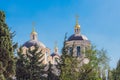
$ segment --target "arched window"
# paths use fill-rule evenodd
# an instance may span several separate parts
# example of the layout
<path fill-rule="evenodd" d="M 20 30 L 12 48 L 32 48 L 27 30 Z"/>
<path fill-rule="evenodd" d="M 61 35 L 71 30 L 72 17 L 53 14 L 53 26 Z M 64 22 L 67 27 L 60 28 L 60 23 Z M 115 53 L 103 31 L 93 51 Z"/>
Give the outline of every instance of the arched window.
<path fill-rule="evenodd" d="M 69 47 L 68 53 L 71 55 L 73 51 L 72 52 L 72 47 Z"/>
<path fill-rule="evenodd" d="M 33 35 L 33 40 L 35 40 L 35 35 Z"/>
<path fill-rule="evenodd" d="M 80 52 L 80 46 L 77 46 L 77 56 L 81 56 L 80 55 L 81 50 Z"/>

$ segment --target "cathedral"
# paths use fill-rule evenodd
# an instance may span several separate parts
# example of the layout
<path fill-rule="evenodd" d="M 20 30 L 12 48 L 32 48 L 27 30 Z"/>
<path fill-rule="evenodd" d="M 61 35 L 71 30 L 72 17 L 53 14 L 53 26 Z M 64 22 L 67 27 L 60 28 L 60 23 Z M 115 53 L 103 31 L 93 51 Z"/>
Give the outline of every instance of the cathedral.
<path fill-rule="evenodd" d="M 81 33 L 81 28 L 78 22 L 78 19 L 76 19 L 76 23 L 74 29 L 74 34 L 69 37 L 65 43 L 65 46 L 68 47 L 68 55 L 71 51 L 72 49 L 73 51 L 73 56 L 80 57 L 78 58 L 83 58 L 85 57 L 85 53 L 84 55 L 86 48 L 87 50 L 90 46 L 90 42 L 86 36 Z M 47 63 L 51 62 L 51 64 L 57 64 L 56 59 L 59 59 L 60 58 L 60 54 L 59 54 L 57 45 L 55 45 L 54 50 L 54 51 L 52 54 L 49 48 L 40 41 L 38 39 L 38 34 L 35 30 L 34 27 L 30 35 L 30 40 L 29 40 L 22 45 L 23 52 L 25 55 L 26 49 L 27 51 L 29 47 L 30 48 L 32 49 L 36 46 L 40 48 L 37 50 L 42 51 L 43 55 L 44 53 L 43 60 L 43 64 L 49 64 Z M 74 44 L 74 49 L 73 47 Z"/>
<path fill-rule="evenodd" d="M 50 53 L 50 49 L 44 45 L 41 41 L 38 40 L 38 35 L 34 28 L 33 29 L 30 35 L 30 40 L 29 40 L 22 45 L 23 54 L 27 53 L 26 52 L 27 49 L 28 51 L 28 48 L 32 49 L 36 48 L 34 47 L 37 46 L 39 51 L 42 51 L 43 56 L 42 60 L 43 58 L 43 64 L 49 64 L 47 63 L 51 62 L 51 64 L 56 64 L 56 59 L 59 59 L 61 57 L 59 55 L 57 46 L 55 46 L 54 51 L 51 55 Z"/>

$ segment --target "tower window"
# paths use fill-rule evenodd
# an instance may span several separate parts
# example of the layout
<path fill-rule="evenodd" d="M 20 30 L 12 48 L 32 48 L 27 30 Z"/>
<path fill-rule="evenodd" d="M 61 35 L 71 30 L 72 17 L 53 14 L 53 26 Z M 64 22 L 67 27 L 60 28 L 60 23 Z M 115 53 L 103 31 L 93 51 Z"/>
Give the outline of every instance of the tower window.
<path fill-rule="evenodd" d="M 68 52 L 71 56 L 72 52 L 72 47 L 69 47 L 69 52 Z"/>
<path fill-rule="evenodd" d="M 80 56 L 80 46 L 77 46 L 77 56 Z"/>
<path fill-rule="evenodd" d="M 33 40 L 35 40 L 35 35 L 33 35 Z"/>

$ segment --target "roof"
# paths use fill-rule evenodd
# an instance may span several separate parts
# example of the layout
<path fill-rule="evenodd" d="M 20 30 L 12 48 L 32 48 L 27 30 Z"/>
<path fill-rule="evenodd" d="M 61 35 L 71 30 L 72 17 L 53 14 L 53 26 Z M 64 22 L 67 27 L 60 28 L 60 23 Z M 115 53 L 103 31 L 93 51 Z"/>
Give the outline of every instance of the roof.
<path fill-rule="evenodd" d="M 51 55 L 52 57 L 57 56 L 59 57 L 59 54 L 57 53 L 52 53 Z"/>
<path fill-rule="evenodd" d="M 87 37 L 83 35 L 78 35 L 75 34 L 71 35 L 68 39 L 68 41 L 77 40 L 88 40 L 88 38 Z"/>
<path fill-rule="evenodd" d="M 26 42 L 22 45 L 28 48 L 34 46 L 42 47 L 45 48 L 46 46 L 44 44 L 37 40 L 30 40 Z"/>

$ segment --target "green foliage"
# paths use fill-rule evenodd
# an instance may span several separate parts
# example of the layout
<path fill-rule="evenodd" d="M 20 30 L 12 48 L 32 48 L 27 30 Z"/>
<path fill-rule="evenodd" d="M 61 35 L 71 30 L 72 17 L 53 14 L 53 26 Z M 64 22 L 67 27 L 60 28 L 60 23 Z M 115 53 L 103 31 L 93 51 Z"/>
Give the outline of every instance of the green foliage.
<path fill-rule="evenodd" d="M 5 80 L 5 78 L 3 74 L 4 69 L 1 61 L 0 63 L 0 80 Z"/>
<path fill-rule="evenodd" d="M 46 72 L 48 76 L 47 75 L 47 80 L 59 80 L 58 74 L 57 76 L 54 72 L 54 71 L 56 67 L 57 66 L 50 63 L 52 62 L 49 62 L 48 69 Z"/>
<path fill-rule="evenodd" d="M 105 80 L 103 79 L 107 77 L 105 77 L 101 78 L 100 75 L 102 74 L 101 71 L 101 70 L 105 70 L 109 67 L 108 63 L 109 65 L 109 59 L 106 54 L 106 51 L 104 49 L 100 50 L 98 50 L 94 47 L 92 46 L 90 49 L 86 50 L 85 54 L 85 58 L 88 58 L 89 59 L 89 63 L 88 64 L 84 64 L 83 62 L 84 58 L 82 59 L 81 59 L 78 57 L 74 57 L 73 54 L 73 50 L 72 51 L 69 55 L 68 53 L 68 49 L 65 45 L 66 40 L 65 38 L 64 45 L 62 51 L 61 61 L 60 68 L 61 69 L 60 80 Z M 73 49 L 74 49 L 74 43 L 73 45 Z M 105 74 L 103 75 L 104 77 L 105 75 Z M 104 74 L 104 71 L 103 72 Z"/>
<path fill-rule="evenodd" d="M 5 15 L 3 11 L 0 11 L 0 62 L 2 70 L 1 72 L 0 70 L 1 76 L 0 74 L 0 78 L 1 78 L 0 80 L 4 80 L 4 79 L 7 80 L 11 79 L 15 74 L 15 63 L 13 51 L 14 51 L 12 40 L 12 36 L 13 38 L 12 34 L 9 29 L 6 23 L 5 22 Z M 3 78 L 2 79 L 1 77 L 5 77 Z"/>
<path fill-rule="evenodd" d="M 44 66 L 42 64 L 43 60 L 42 59 L 43 55 L 41 51 L 38 52 L 38 47 L 34 47 L 36 48 L 32 50 L 30 48 L 24 55 L 22 50 L 20 47 L 20 51 L 18 53 L 18 57 L 19 57 L 16 64 L 16 74 L 17 80 L 44 80 L 42 78 L 43 70 Z"/>
<path fill-rule="evenodd" d="M 26 70 L 28 65 L 28 60 L 27 60 L 25 55 L 23 54 L 21 53 L 23 53 L 22 48 L 20 48 L 18 53 L 16 54 L 18 54 L 18 58 L 16 64 L 16 76 L 17 80 L 28 80 L 30 76 L 28 71 Z"/>
<path fill-rule="evenodd" d="M 76 58 L 71 55 L 74 53 L 70 53 L 72 54 L 70 55 L 67 54 L 68 49 L 65 45 L 66 39 L 66 35 L 65 38 L 63 46 L 61 59 L 60 64 L 59 64 L 61 72 L 60 76 L 60 80 L 77 80 L 78 74 L 77 70 L 76 72 L 77 65 L 78 63 L 77 58 Z"/>
<path fill-rule="evenodd" d="M 109 59 L 106 54 L 106 51 L 104 49 L 100 50 L 98 50 L 94 47 L 92 46 L 90 49 L 86 50 L 85 54 L 88 59 L 90 60 L 88 64 L 84 64 L 80 67 L 79 80 L 104 80 L 106 77 L 105 69 L 106 71 L 109 67 Z M 101 73 L 103 77 L 101 79 Z"/>
<path fill-rule="evenodd" d="M 98 68 L 98 64 L 97 51 L 94 47 L 91 47 L 91 49 L 87 50 L 85 54 L 88 59 L 90 60 L 88 64 L 84 64 L 80 67 L 79 72 L 79 80 L 101 80 L 101 78 L 99 76 Z"/>
<path fill-rule="evenodd" d="M 109 67 L 108 72 L 107 80 L 116 80 L 114 79 L 113 78 L 113 74 L 111 74 L 115 71 L 114 70 L 110 70 L 110 69 Z"/>
<path fill-rule="evenodd" d="M 120 59 L 119 59 L 117 64 L 116 71 L 116 79 L 120 80 Z"/>
<path fill-rule="evenodd" d="M 65 59 L 61 66 L 61 69 L 60 80 L 73 80 L 73 79 L 77 80 L 78 76 L 78 72 L 76 71 L 77 67 L 77 63 L 78 65 L 76 58 L 74 58 L 68 55 L 66 55 Z"/>
<path fill-rule="evenodd" d="M 114 69 L 110 72 L 112 72 L 112 79 L 110 80 L 120 80 L 120 60 L 119 58 L 116 69 Z"/>

